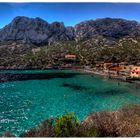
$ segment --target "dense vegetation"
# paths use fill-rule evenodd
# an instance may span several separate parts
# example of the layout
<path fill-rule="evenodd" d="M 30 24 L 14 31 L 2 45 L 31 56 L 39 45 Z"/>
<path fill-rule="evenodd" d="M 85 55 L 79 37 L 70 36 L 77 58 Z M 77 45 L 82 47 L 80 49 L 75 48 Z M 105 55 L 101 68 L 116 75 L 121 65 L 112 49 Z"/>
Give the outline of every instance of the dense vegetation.
<path fill-rule="evenodd" d="M 92 39 L 84 41 L 76 42 L 75 41 L 59 42 L 49 46 L 38 46 L 31 44 L 20 44 L 16 43 L 13 45 L 13 44 L 8 47 L 1 47 L 0 50 L 1 57 L 0 58 L 0 64 L 2 68 L 28 69 L 35 68 L 44 69 L 49 67 L 60 66 L 64 65 L 66 63 L 62 60 L 66 54 L 75 54 L 77 57 L 78 61 L 77 65 L 83 66 L 87 65 L 94 66 L 94 64 L 98 61 L 102 61 L 109 60 L 115 62 L 122 62 L 124 61 L 132 64 L 138 63 L 140 60 L 140 46 L 139 39 L 135 40 L 131 38 L 130 38 L 121 39 L 116 41 L 115 43 L 111 45 L 107 45 L 102 42 L 98 43 L 96 43 L 96 41 Z M 39 48 L 37 47 L 41 48 L 40 51 L 36 52 L 35 55 L 32 51 L 32 48 Z M 16 48 L 12 49 L 13 46 Z"/>
<path fill-rule="evenodd" d="M 28 131 L 20 135 L 22 136 L 19 137 L 99 137 L 104 136 L 99 129 L 98 129 L 94 127 L 89 127 L 84 124 L 81 123 L 77 118 L 74 113 L 69 113 L 65 114 L 56 118 L 51 118 L 45 121 L 40 125 L 36 128 L 31 129 Z"/>
<path fill-rule="evenodd" d="M 135 137 L 140 135 L 140 106 L 138 105 L 128 105 L 119 110 L 115 111 L 106 111 L 96 112 L 92 113 L 88 116 L 82 121 L 79 121 L 77 117 L 76 117 L 74 113 L 67 113 L 61 116 L 59 116 L 55 118 L 50 118 L 43 122 L 39 125 L 38 126 L 27 131 L 20 135 L 19 137 Z M 14 137 L 14 135 L 9 132 L 7 132 L 2 136 L 5 137 Z"/>

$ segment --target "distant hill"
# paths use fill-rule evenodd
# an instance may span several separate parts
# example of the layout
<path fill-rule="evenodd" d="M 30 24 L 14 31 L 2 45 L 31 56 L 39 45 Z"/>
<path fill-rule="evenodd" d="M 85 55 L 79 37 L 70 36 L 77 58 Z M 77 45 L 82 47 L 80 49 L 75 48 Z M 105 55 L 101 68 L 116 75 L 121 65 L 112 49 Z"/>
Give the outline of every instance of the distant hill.
<path fill-rule="evenodd" d="M 106 39 L 110 41 L 118 39 L 125 37 L 128 37 L 135 38 L 140 36 L 140 25 L 139 23 L 135 21 L 131 21 L 123 19 L 111 18 L 107 18 L 92 20 L 90 20 L 79 23 L 73 27 L 65 27 L 63 22 L 55 22 L 51 23 L 51 24 L 44 20 L 40 18 L 31 18 L 20 16 L 14 18 L 13 21 L 6 26 L 0 30 L 0 41 L 1 43 L 7 41 L 20 41 L 24 43 L 43 44 L 50 44 L 54 43 L 58 41 L 79 41 L 89 39 L 95 39 L 97 40 L 102 39 Z"/>

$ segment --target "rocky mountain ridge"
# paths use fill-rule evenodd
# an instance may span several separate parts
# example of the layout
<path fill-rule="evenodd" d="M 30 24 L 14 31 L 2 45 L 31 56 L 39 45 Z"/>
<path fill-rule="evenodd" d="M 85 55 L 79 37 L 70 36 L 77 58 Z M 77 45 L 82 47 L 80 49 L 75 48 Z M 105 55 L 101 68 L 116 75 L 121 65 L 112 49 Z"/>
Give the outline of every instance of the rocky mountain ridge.
<path fill-rule="evenodd" d="M 135 21 L 131 21 L 123 19 L 111 18 L 105 18 L 85 21 L 77 24 L 73 27 L 66 27 L 63 22 L 55 22 L 51 23 L 51 24 L 44 20 L 40 18 L 30 18 L 22 16 L 17 16 L 19 17 L 14 18 L 12 22 L 0 30 L 0 42 L 13 41 L 20 41 L 24 43 L 41 44 L 50 44 L 54 43 L 58 41 L 77 41 L 77 42 L 82 40 L 91 39 L 101 40 L 105 39 L 109 40 L 108 42 L 125 37 L 130 37 L 135 38 L 140 36 L 140 25 L 139 23 Z"/>
<path fill-rule="evenodd" d="M 40 18 L 35 18 L 21 17 L 17 17 L 13 19 L 13 21 L 2 29 L 0 31 L 0 41 L 21 41 L 24 43 L 33 43 L 37 44 L 46 43 L 52 43 L 59 40 L 65 40 L 65 41 L 74 39 L 74 29 L 71 27 L 65 27 L 63 22 L 54 22 L 51 24 L 50 24 L 42 19 Z"/>

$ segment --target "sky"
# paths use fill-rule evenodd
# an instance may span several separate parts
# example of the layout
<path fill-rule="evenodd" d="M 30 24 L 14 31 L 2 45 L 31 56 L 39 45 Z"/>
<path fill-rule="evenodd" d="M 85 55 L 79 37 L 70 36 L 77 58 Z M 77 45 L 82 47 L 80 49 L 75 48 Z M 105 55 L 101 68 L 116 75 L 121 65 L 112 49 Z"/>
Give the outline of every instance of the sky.
<path fill-rule="evenodd" d="M 109 17 L 114 18 L 124 18 L 130 20 L 135 20 L 139 22 L 140 22 L 140 3 L 0 3 L 0 28 L 1 28 L 8 24 L 17 16 L 25 16 L 33 18 L 38 17 L 39 17 L 45 20 L 50 23 L 54 22 L 55 21 L 63 22 L 67 26 L 73 26 L 82 21 L 93 19 Z"/>

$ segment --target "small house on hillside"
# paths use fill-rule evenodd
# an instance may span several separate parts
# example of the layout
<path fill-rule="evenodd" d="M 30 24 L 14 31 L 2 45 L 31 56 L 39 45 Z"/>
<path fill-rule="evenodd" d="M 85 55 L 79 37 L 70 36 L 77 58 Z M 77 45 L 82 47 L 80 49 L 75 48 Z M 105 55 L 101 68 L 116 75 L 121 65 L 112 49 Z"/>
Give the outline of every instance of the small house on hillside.
<path fill-rule="evenodd" d="M 104 66 L 104 62 L 102 61 L 98 62 L 97 61 L 95 66 L 97 70 L 103 70 Z"/>
<path fill-rule="evenodd" d="M 105 71 L 103 72 L 108 72 L 109 68 L 115 65 L 114 64 L 114 63 L 110 61 L 99 61 L 101 62 L 96 62 L 96 69 L 101 70 Z"/>
<path fill-rule="evenodd" d="M 67 54 L 66 56 L 65 54 L 65 59 L 74 60 L 76 60 L 76 55 L 71 54 Z"/>
<path fill-rule="evenodd" d="M 120 73 L 121 75 L 130 76 L 131 68 L 132 70 L 133 65 L 129 65 L 125 63 L 120 63 L 119 65 L 121 68 Z"/>
<path fill-rule="evenodd" d="M 42 49 L 38 48 L 33 48 L 32 50 L 33 54 L 34 54 L 40 51 Z"/>
<path fill-rule="evenodd" d="M 132 66 L 134 65 L 129 65 L 129 64 L 125 62 L 120 62 L 122 63 L 119 63 L 120 68 L 121 66 L 122 71 L 130 71 L 131 67 Z"/>
<path fill-rule="evenodd" d="M 108 69 L 114 65 L 114 63 L 110 61 L 109 61 L 105 61 L 103 66 L 104 70 L 110 70 Z"/>
<path fill-rule="evenodd" d="M 11 46 L 10 48 L 11 50 L 15 50 L 16 46 Z"/>
<path fill-rule="evenodd" d="M 79 62 L 76 55 L 72 54 L 66 54 L 61 60 L 63 64 L 63 67 L 70 68 L 71 67 L 75 67 L 73 66 L 77 65 L 78 61 Z"/>
<path fill-rule="evenodd" d="M 115 75 L 119 75 L 120 70 L 121 72 L 121 67 L 117 65 L 114 65 L 110 67 L 108 73 L 111 74 Z"/>
<path fill-rule="evenodd" d="M 140 66 L 133 66 L 130 73 L 130 77 L 133 78 L 140 78 Z"/>

